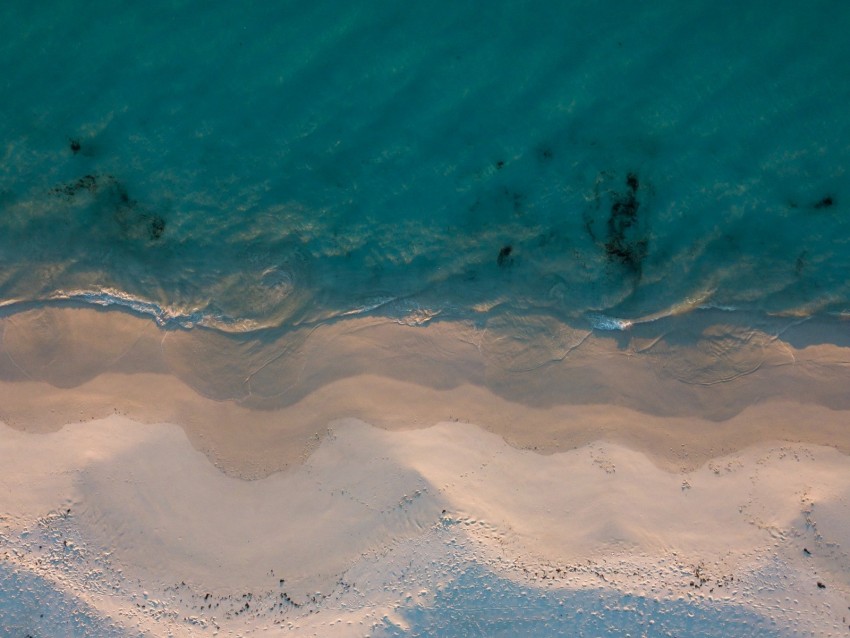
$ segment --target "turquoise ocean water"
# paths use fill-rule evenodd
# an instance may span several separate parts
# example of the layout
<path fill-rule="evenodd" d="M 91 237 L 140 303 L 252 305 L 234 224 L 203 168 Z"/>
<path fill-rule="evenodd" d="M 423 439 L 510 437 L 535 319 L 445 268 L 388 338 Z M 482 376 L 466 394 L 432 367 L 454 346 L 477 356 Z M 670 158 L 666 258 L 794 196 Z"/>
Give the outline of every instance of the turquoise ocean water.
<path fill-rule="evenodd" d="M 0 3 L 0 302 L 7 312 L 44 303 L 122 304 L 172 326 L 204 325 L 227 331 L 289 326 L 370 311 L 418 324 L 431 318 L 484 318 L 500 313 L 544 313 L 568 322 L 618 327 L 606 318 L 641 319 L 677 308 L 706 306 L 795 315 L 850 312 L 850 38 L 850 3 L 839 1 L 665 2 L 363 3 L 317 2 L 7 2 Z"/>

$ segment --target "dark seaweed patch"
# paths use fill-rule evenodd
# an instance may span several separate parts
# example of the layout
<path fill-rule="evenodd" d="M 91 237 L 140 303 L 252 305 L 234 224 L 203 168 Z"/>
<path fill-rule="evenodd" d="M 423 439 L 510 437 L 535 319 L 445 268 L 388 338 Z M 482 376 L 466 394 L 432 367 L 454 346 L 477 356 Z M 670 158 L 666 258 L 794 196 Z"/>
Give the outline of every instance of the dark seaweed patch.
<path fill-rule="evenodd" d="M 151 239 L 156 240 L 161 238 L 165 230 L 166 222 L 160 215 L 153 215 L 150 220 L 149 227 L 149 235 Z"/>
<path fill-rule="evenodd" d="M 552 149 L 549 145 L 542 145 L 536 149 L 536 156 L 538 160 L 542 163 L 547 163 L 551 161 L 554 157 L 554 153 Z"/>
<path fill-rule="evenodd" d="M 113 176 L 108 175 L 86 175 L 70 183 L 55 187 L 50 191 L 70 203 L 81 192 L 88 192 L 95 197 L 86 201 L 86 205 L 100 224 L 109 219 L 119 228 L 125 239 L 159 241 L 165 233 L 166 221 L 161 215 L 149 212 L 135 200 L 131 198 L 125 186 Z"/>
<path fill-rule="evenodd" d="M 125 186 L 119 182 L 115 181 L 113 183 L 114 195 L 117 199 L 117 206 L 122 207 L 127 207 L 131 208 L 136 205 L 136 201 L 130 198 Z"/>
<path fill-rule="evenodd" d="M 803 251 L 797 258 L 795 264 L 795 275 L 799 277 L 805 269 L 807 262 L 807 258 L 808 254 L 807 251 Z"/>
<path fill-rule="evenodd" d="M 513 264 L 513 260 L 511 256 L 513 250 L 511 245 L 506 245 L 500 249 L 497 259 L 497 265 L 500 267 L 507 267 Z"/>
<path fill-rule="evenodd" d="M 98 178 L 94 175 L 86 175 L 73 182 L 55 187 L 50 191 L 55 194 L 62 196 L 67 200 L 74 198 L 79 192 L 84 191 L 94 193 L 98 187 Z"/>
<path fill-rule="evenodd" d="M 597 236 L 594 230 L 594 222 L 593 218 L 589 215 L 584 215 L 584 224 L 585 230 L 593 241 L 596 242 L 598 241 Z"/>
<path fill-rule="evenodd" d="M 623 192 L 612 192 L 610 210 L 606 221 L 604 237 L 600 237 L 594 228 L 595 219 L 588 215 L 584 216 L 585 229 L 593 240 L 601 243 L 609 262 L 620 264 L 639 277 L 642 269 L 642 265 L 648 250 L 648 242 L 640 218 L 641 204 L 637 196 L 640 186 L 636 173 L 628 173 L 625 181 L 627 189 Z M 597 194 L 597 205 L 600 198 Z"/>
<path fill-rule="evenodd" d="M 497 170 L 501 170 L 505 165 L 505 164 L 504 160 L 498 160 L 495 165 Z"/>
<path fill-rule="evenodd" d="M 834 201 L 833 197 L 828 195 L 822 198 L 822 199 L 815 203 L 813 207 L 816 209 L 822 209 L 831 207 L 834 205 Z"/>
<path fill-rule="evenodd" d="M 605 250 L 610 260 L 617 261 L 636 273 L 640 272 L 642 262 L 646 254 L 647 242 L 645 238 L 635 237 L 637 226 L 640 204 L 636 196 L 638 181 L 636 176 L 630 172 L 626 181 L 628 192 L 615 197 L 611 207 L 611 211 L 607 224 L 607 239 L 605 243 Z"/>

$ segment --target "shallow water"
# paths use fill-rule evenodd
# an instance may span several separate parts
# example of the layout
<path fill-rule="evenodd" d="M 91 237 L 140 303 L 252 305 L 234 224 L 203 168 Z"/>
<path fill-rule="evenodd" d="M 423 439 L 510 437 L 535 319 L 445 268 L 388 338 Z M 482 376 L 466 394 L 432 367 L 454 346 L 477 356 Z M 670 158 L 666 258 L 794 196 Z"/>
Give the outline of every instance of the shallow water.
<path fill-rule="evenodd" d="M 710 2 L 488 4 L 458 3 L 441 9 L 384 2 L 346 9 L 333 2 L 222 5 L 156 0 L 142 4 L 5 2 L 0 10 L 0 60 L 4 70 L 4 108 L 0 117 L 0 305 L 72 299 L 86 304 L 124 304 L 167 325 L 205 325 L 229 331 L 298 324 L 367 311 L 411 322 L 531 311 L 604 328 L 623 328 L 624 322 L 707 305 L 803 315 L 850 310 L 847 191 L 850 78 L 844 71 L 850 47 L 844 33 L 850 14 L 847 3 L 752 2 L 722 10 Z"/>
<path fill-rule="evenodd" d="M 142 638 L 145 634 L 141 631 L 131 631 L 101 616 L 100 612 L 70 592 L 63 591 L 62 587 L 49 579 L 22 569 L 14 569 L 7 561 L 0 561 L 0 628 L 5 636 L 65 636 L 69 638 L 83 638 L 94 635 L 106 638 Z"/>
<path fill-rule="evenodd" d="M 442 584 L 430 604 L 410 605 L 397 611 L 401 623 L 388 620 L 374 635 L 388 638 L 414 635 L 423 637 L 536 635 L 541 636 L 608 636 L 639 635 L 647 637 L 669 637 L 685 635 L 718 636 L 780 636 L 785 633 L 770 626 L 769 620 L 738 604 L 679 600 L 660 600 L 602 589 L 571 590 L 567 589 L 539 589 L 514 583 L 473 564 L 450 582 Z"/>

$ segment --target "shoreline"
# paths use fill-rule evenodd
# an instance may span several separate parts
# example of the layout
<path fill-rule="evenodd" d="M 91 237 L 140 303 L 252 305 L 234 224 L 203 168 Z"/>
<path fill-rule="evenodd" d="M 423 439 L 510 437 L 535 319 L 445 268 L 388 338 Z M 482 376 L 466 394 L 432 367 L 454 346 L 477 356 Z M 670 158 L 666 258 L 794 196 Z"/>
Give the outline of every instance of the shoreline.
<path fill-rule="evenodd" d="M 75 308 L 34 310 L 0 319 L 0 421 L 24 431 L 47 431 L 116 413 L 141 422 L 171 422 L 183 427 L 190 441 L 227 474 L 259 478 L 305 461 L 334 420 L 353 417 L 389 430 L 429 427 L 439 422 L 459 421 L 479 425 L 516 447 L 546 453 L 572 449 L 598 439 L 624 444 L 649 456 L 658 465 L 672 471 L 692 470 L 714 458 L 770 439 L 831 446 L 850 455 L 850 397 L 844 392 L 850 379 L 850 341 L 836 321 L 829 326 L 788 320 L 771 328 L 718 323 L 726 314 L 708 313 L 673 318 L 620 333 L 579 331 L 547 319 L 531 317 L 534 334 L 517 333 L 515 324 L 480 328 L 464 323 L 439 322 L 413 327 L 375 318 L 356 318 L 275 336 L 227 336 L 204 330 L 163 331 L 153 323 L 123 312 Z"/>

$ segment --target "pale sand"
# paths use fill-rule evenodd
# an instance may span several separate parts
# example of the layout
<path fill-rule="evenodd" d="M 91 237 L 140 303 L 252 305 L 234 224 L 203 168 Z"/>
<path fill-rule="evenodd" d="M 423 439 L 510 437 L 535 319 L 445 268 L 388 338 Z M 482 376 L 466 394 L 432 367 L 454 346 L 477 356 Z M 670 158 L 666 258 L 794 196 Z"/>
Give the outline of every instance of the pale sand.
<path fill-rule="evenodd" d="M 663 605 L 642 611 L 672 633 L 698 633 L 695 617 L 725 635 L 775 635 L 751 629 L 763 621 L 818 635 L 846 635 L 841 613 L 850 600 L 850 462 L 849 347 L 841 323 L 748 320 L 757 326 L 734 325 L 724 313 L 702 313 L 608 334 L 570 328 L 544 316 L 530 319 L 547 337 L 530 339 L 517 318 L 503 317 L 484 327 L 445 322 L 413 327 L 377 318 L 354 318 L 282 334 L 229 337 L 206 331 L 161 331 L 151 322 L 122 313 L 66 308 L 29 311 L 0 319 L 0 422 L 0 506 L 0 580 L 6 632 L 46 628 L 70 635 L 160 635 L 236 635 L 291 624 L 302 635 L 399 635 L 403 627 L 449 631 L 471 617 L 479 628 L 526 612 L 536 631 L 555 618 L 570 632 L 605 633 L 591 622 L 612 622 L 614 612 L 653 600 Z M 594 610 L 565 624 L 557 609 Z M 38 611 L 49 600 L 47 621 Z"/>
<path fill-rule="evenodd" d="M 764 444 L 717 459 L 693 473 L 668 473 L 628 447 L 602 442 L 547 456 L 512 448 L 499 438 L 469 424 L 444 423 L 428 428 L 392 433 L 354 420 L 338 421 L 305 464 L 254 482 L 226 477 L 189 445 L 181 429 L 170 424 L 144 425 L 114 416 L 102 421 L 75 425 L 38 437 L 0 426 L 2 568 L 15 574 L 18 580 L 0 579 L 1 629 L 44 633 L 64 627 L 63 613 L 75 608 L 81 633 L 137 635 L 165 636 L 244 635 L 279 626 L 318 636 L 397 635 L 399 627 L 439 635 L 465 635 L 463 621 L 482 628 L 529 622 L 535 635 L 578 635 L 584 611 L 596 614 L 602 627 L 621 626 L 624 632 L 645 630 L 647 619 L 657 623 L 655 636 L 685 623 L 685 635 L 768 635 L 771 621 L 785 635 L 846 635 L 842 617 L 850 596 L 850 462 L 833 448 L 785 444 Z M 35 612 L 16 601 L 26 592 L 42 599 L 61 596 L 60 602 Z M 647 616 L 634 610 L 650 600 Z"/>

